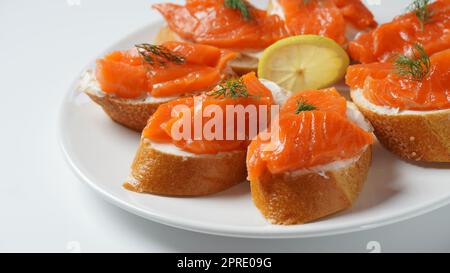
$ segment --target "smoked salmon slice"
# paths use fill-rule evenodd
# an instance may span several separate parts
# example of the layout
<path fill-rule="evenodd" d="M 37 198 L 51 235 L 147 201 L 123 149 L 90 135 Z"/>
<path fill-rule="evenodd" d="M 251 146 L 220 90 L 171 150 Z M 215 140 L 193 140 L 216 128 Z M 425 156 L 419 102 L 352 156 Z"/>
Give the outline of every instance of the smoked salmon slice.
<path fill-rule="evenodd" d="M 279 137 L 275 137 L 270 141 L 263 141 L 259 136 L 252 141 L 248 148 L 247 161 L 247 168 L 249 172 L 249 179 L 253 181 L 268 171 L 273 174 L 288 172 L 305 169 L 352 158 L 360 154 L 365 147 L 373 143 L 372 134 L 365 131 L 349 120 L 343 114 L 346 109 L 344 97 L 339 98 L 334 90 L 329 90 L 319 95 L 320 91 L 309 91 L 302 97 L 303 92 L 298 94 L 284 105 L 279 120 Z M 294 100 L 304 104 L 315 107 L 296 112 L 291 105 Z M 271 128 L 272 134 L 278 130 Z M 297 109 L 301 109 L 301 105 L 297 104 Z"/>
<path fill-rule="evenodd" d="M 256 77 L 254 73 L 250 73 L 239 79 L 233 79 L 226 82 L 213 89 L 211 92 L 194 97 L 188 97 L 177 100 L 161 105 L 149 120 L 147 126 L 143 132 L 143 136 L 153 141 L 160 143 L 171 143 L 186 151 L 197 154 L 213 154 L 238 150 L 244 150 L 253 136 L 249 135 L 248 125 L 249 121 L 249 117 L 245 115 L 245 130 L 242 138 L 238 138 L 238 134 L 243 133 L 238 130 L 237 119 L 236 114 L 232 125 L 226 119 L 227 106 L 244 106 L 255 105 L 256 112 L 258 116 L 258 106 L 263 105 L 267 107 L 267 111 L 270 112 L 270 107 L 273 103 L 273 98 L 271 93 Z M 219 118 L 222 122 L 214 129 L 223 131 L 222 139 L 210 139 L 204 134 L 202 129 L 198 140 L 194 138 L 195 122 L 194 112 L 198 113 L 195 102 L 201 102 L 201 106 L 202 114 L 209 107 L 217 107 L 223 115 Z M 172 133 L 173 126 L 181 123 L 185 112 L 172 112 L 177 105 L 182 105 L 189 109 L 191 120 L 190 128 L 191 132 L 189 138 L 176 139 Z M 234 96 L 224 93 L 222 88 L 226 88 L 228 84 L 234 84 L 235 91 L 240 93 L 234 93 Z M 213 117 L 208 117 L 204 115 L 200 118 L 204 127 Z M 232 129 L 233 139 L 226 138 L 226 131 Z"/>
<path fill-rule="evenodd" d="M 211 46 L 181 42 L 167 42 L 157 48 L 151 45 L 142 46 L 128 51 L 115 51 L 97 60 L 96 77 L 103 91 L 109 94 L 114 94 L 121 98 L 140 98 L 149 94 L 154 97 L 166 97 L 197 93 L 209 90 L 227 76 L 226 71 L 228 61 L 236 57 L 236 53 Z M 177 58 L 174 60 L 164 60 L 168 57 Z M 154 58 L 155 63 L 151 62 Z"/>
<path fill-rule="evenodd" d="M 152 85 L 147 76 L 147 69 L 143 66 L 141 57 L 135 51 L 117 51 L 111 53 L 96 61 L 96 78 L 99 83 L 101 88 L 105 93 L 114 94 L 122 98 L 135 98 L 140 97 L 152 90 Z"/>
<path fill-rule="evenodd" d="M 340 10 L 345 20 L 351 24 L 358 29 L 362 29 L 373 28 L 378 25 L 374 18 L 373 14 L 370 11 L 360 0 L 334 0 L 335 4 Z"/>
<path fill-rule="evenodd" d="M 305 103 L 305 102 L 314 106 L 315 108 L 325 112 L 333 112 L 340 115 L 345 116 L 346 114 L 346 106 L 347 102 L 345 98 L 339 94 L 339 93 L 334 87 L 326 89 L 318 90 L 308 90 L 302 91 L 290 97 L 284 104 L 281 109 L 281 115 L 286 115 L 288 114 L 295 115 L 300 103 Z"/>
<path fill-rule="evenodd" d="M 450 48 L 450 0 L 437 0 L 427 6 L 428 17 L 426 21 L 422 22 L 418 17 L 416 12 L 412 11 L 397 17 L 391 22 L 381 25 L 375 29 L 359 36 L 353 41 L 349 43 L 349 53 L 351 58 L 362 63 L 381 62 L 387 62 L 398 54 L 405 54 L 410 51 L 414 43 L 421 43 L 429 55 L 445 49 Z"/>
<path fill-rule="evenodd" d="M 208 44 L 223 48 L 229 48 L 241 51 L 246 50 L 252 50 L 256 51 L 264 49 L 280 39 L 290 36 L 302 34 L 314 34 L 326 36 L 333 39 L 342 45 L 348 41 L 345 36 L 346 24 L 350 23 L 359 29 L 371 28 L 377 25 L 370 11 L 358 0 L 330 0 L 310 1 L 306 3 L 302 0 L 273 0 L 271 4 L 272 9 L 268 12 L 256 8 L 246 1 L 242 1 L 248 10 L 249 15 L 246 19 L 239 10 L 227 7 L 224 0 L 187 0 L 185 5 L 180 5 L 167 3 L 153 5 L 165 18 L 170 29 L 184 39 L 198 43 Z M 282 8 L 280 13 L 278 7 Z"/>
<path fill-rule="evenodd" d="M 420 111 L 446 109 L 450 108 L 450 48 L 449 49 L 436 53 L 430 57 L 430 64 L 429 73 L 420 81 L 416 81 L 401 76 L 396 73 L 396 69 L 393 63 L 381 63 L 361 64 L 350 66 L 347 71 L 346 82 L 352 89 L 363 89 L 363 96 L 375 105 L 386 106 L 403 110 L 418 110 Z"/>
<path fill-rule="evenodd" d="M 341 45 L 347 44 L 346 31 L 347 23 L 351 23 L 355 28 L 364 29 L 374 27 L 377 25 L 371 12 L 362 4 L 360 0 L 328 0 L 314 1 L 292 0 L 273 0 L 281 6 L 287 26 L 291 35 L 315 34 L 325 36 L 334 40 Z"/>
<path fill-rule="evenodd" d="M 316 34 L 325 36 L 334 40 L 339 44 L 343 44 L 346 42 L 345 33 L 345 21 L 343 16 L 333 1 L 328 0 L 322 1 L 309 1 L 306 3 L 302 0 L 277 0 L 283 9 L 286 23 L 291 35 L 312 34 Z"/>
<path fill-rule="evenodd" d="M 175 32 L 184 39 L 198 43 L 213 45 L 222 48 L 227 48 L 239 50 L 254 49 L 263 49 L 280 39 L 285 38 L 288 34 L 283 21 L 277 15 L 268 15 L 267 12 L 256 8 L 247 3 L 249 18 L 245 18 L 238 10 L 225 7 L 224 0 L 187 0 L 185 5 L 180 5 L 168 3 L 153 5 L 165 18 L 171 30 Z"/>

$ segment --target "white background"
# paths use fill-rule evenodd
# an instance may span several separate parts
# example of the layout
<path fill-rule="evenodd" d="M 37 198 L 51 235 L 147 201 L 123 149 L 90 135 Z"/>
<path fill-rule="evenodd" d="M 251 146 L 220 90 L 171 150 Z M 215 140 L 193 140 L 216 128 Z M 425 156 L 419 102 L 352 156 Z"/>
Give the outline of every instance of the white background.
<path fill-rule="evenodd" d="M 1 0 L 0 5 L 0 133 L 0 251 L 37 252 L 64 252 L 75 250 L 86 252 L 106 251 L 133 252 L 177 252 L 184 251 L 207 252 L 303 252 L 308 251 L 331 252 L 345 251 L 370 252 L 366 248 L 369 241 L 378 241 L 383 252 L 400 251 L 450 251 L 450 207 L 446 207 L 420 217 L 397 224 L 369 231 L 319 238 L 274 240 L 240 239 L 205 235 L 176 229 L 151 222 L 128 213 L 104 201 L 77 179 L 65 162 L 58 144 L 57 124 L 59 107 L 70 83 L 78 74 L 83 66 L 109 45 L 132 31 L 160 18 L 158 14 L 149 8 L 153 1 L 147 0 L 119 1 L 95 0 L 51 0 L 33 1 Z"/>

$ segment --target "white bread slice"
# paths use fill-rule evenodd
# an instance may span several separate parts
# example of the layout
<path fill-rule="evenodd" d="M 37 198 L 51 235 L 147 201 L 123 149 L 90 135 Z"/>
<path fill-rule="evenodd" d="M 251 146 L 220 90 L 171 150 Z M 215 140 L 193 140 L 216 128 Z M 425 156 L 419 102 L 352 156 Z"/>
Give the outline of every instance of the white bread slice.
<path fill-rule="evenodd" d="M 385 147 L 396 155 L 408 160 L 434 162 L 450 162 L 450 109 L 429 111 L 410 111 L 378 106 L 371 103 L 363 96 L 361 89 L 351 89 L 351 96 L 353 101 L 364 115 L 372 124 L 375 130 L 375 134 L 380 142 Z"/>
<path fill-rule="evenodd" d="M 349 161 L 351 164 L 341 168 L 320 172 L 308 172 L 300 175 L 290 174 L 280 174 L 274 175 L 268 172 L 264 174 L 256 180 L 250 182 L 253 201 L 256 206 L 267 219 L 273 224 L 288 225 L 307 223 L 343 210 L 352 206 L 360 192 L 366 179 L 370 165 L 371 159 L 371 147 L 368 147 L 361 155 Z"/>
<path fill-rule="evenodd" d="M 138 192 L 146 192 L 160 195 L 177 196 L 201 196 L 219 192 L 244 181 L 246 177 L 246 170 L 245 163 L 246 151 L 240 151 L 210 155 L 197 155 L 183 151 L 171 144 L 160 144 L 152 143 L 148 138 L 142 138 L 141 142 L 131 168 L 131 174 L 124 184 L 126 189 Z"/>
<path fill-rule="evenodd" d="M 245 53 L 241 53 L 234 59 L 229 62 L 231 68 L 238 76 L 244 75 L 248 73 L 253 72 L 257 73 L 259 60 L 259 57 L 257 57 L 257 54 Z"/>
<path fill-rule="evenodd" d="M 257 72 L 259 58 L 257 53 L 244 52 L 240 52 L 240 54 L 234 59 L 229 62 L 231 69 L 239 76 L 245 75 L 250 72 Z M 161 44 L 168 41 L 184 41 L 184 39 L 179 36 L 174 32 L 166 25 L 162 27 L 158 33 L 155 38 L 155 44 Z"/>
<path fill-rule="evenodd" d="M 304 224 L 346 209 L 352 206 L 362 189 L 368 174 L 372 156 L 371 146 L 366 146 L 358 155 L 353 158 L 311 168 L 278 174 L 273 174 L 267 171 L 257 179 L 250 182 L 253 201 L 256 206 L 270 223 L 283 225 Z M 370 124 L 366 122 L 362 115 L 353 104 L 348 103 L 347 117 L 367 132 L 372 130 Z"/>
<path fill-rule="evenodd" d="M 126 127 L 139 132 L 145 127 L 148 119 L 156 110 L 160 104 L 164 103 L 177 98 L 178 97 L 173 97 L 157 98 L 149 96 L 141 99 L 126 99 L 113 96 L 107 94 L 102 91 L 95 77 L 95 73 L 91 70 L 86 70 L 80 78 L 78 85 L 78 90 L 86 94 L 95 102 L 101 106 L 106 114 L 114 121 Z"/>
<path fill-rule="evenodd" d="M 126 189 L 138 192 L 145 192 L 155 194 L 173 196 L 200 196 L 207 195 L 219 192 L 239 183 L 246 181 L 247 174 L 246 167 L 246 150 L 229 152 L 210 155 L 200 155 L 191 153 L 184 151 L 172 144 L 165 144 L 155 143 L 148 139 L 143 137 L 140 144 L 131 168 L 131 173 L 123 185 Z M 272 82 L 265 80 L 260 80 L 272 93 L 275 103 L 280 105 L 284 103 L 290 93 Z"/>

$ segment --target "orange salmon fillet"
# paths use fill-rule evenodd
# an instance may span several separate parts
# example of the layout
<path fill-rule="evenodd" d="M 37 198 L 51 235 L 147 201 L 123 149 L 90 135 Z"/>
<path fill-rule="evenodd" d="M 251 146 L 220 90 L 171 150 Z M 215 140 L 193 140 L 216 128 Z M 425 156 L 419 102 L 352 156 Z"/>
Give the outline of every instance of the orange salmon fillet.
<path fill-rule="evenodd" d="M 351 88 L 359 88 L 363 89 L 363 95 L 372 103 L 376 105 L 397 108 L 404 110 L 418 110 L 420 111 L 446 109 L 450 108 L 450 48 L 449 49 L 436 53 L 430 57 L 430 71 L 422 81 L 416 81 L 406 78 L 400 76 L 395 73 L 395 66 L 391 63 L 381 63 L 361 64 L 350 66 L 347 71 L 346 82 Z"/>
<path fill-rule="evenodd" d="M 423 26 L 413 11 L 397 17 L 391 22 L 383 24 L 371 31 L 358 36 L 355 40 L 349 43 L 348 51 L 352 59 L 362 63 L 381 62 L 387 62 L 398 54 L 405 54 L 410 51 L 414 43 L 421 43 L 429 55 L 445 49 L 450 48 L 450 0 L 438 0 L 428 5 L 428 10 L 431 16 Z"/>
<path fill-rule="evenodd" d="M 275 14 L 269 14 L 265 11 L 256 8 L 247 2 L 247 6 L 251 15 L 251 19 L 244 18 L 238 10 L 231 9 L 226 7 L 223 0 L 187 0 L 185 5 L 180 5 L 167 3 L 153 5 L 165 18 L 171 30 L 184 39 L 198 43 L 208 44 L 223 48 L 229 48 L 237 50 L 262 50 L 279 40 L 289 36 L 303 34 L 314 34 L 326 36 L 333 39 L 341 45 L 346 44 L 347 40 L 345 36 L 346 24 L 350 23 L 358 29 L 374 28 L 377 24 L 371 13 L 360 0 L 330 0 L 310 1 L 306 4 L 301 0 L 274 0 L 282 7 L 283 15 Z"/>
<path fill-rule="evenodd" d="M 161 105 L 150 119 L 146 127 L 143 132 L 143 136 L 153 141 L 163 143 L 171 143 L 186 151 L 197 154 L 216 154 L 222 152 L 228 152 L 238 150 L 244 150 L 247 146 L 249 142 L 248 118 L 246 115 L 245 123 L 245 135 L 243 140 L 236 139 L 238 134 L 236 116 L 233 123 L 234 127 L 232 128 L 234 136 L 234 140 L 220 139 L 207 139 L 205 135 L 201 134 L 201 139 L 193 139 L 194 133 L 194 97 L 202 102 L 202 112 L 209 106 L 221 108 L 223 115 L 222 129 L 225 137 L 226 130 L 230 125 L 226 120 L 226 107 L 240 105 L 244 106 L 255 105 L 258 113 L 258 106 L 263 105 L 267 106 L 270 113 L 270 107 L 273 103 L 273 99 L 271 93 L 256 77 L 254 73 L 249 73 L 241 78 L 250 96 L 234 98 L 204 94 L 200 96 L 184 98 Z M 191 137 L 187 139 L 176 140 L 172 136 L 172 127 L 183 118 L 183 113 L 171 113 L 176 105 L 187 105 L 191 114 Z M 204 127 L 212 117 L 203 117 L 202 122 Z"/>
<path fill-rule="evenodd" d="M 167 62 L 162 65 L 152 65 L 146 62 L 136 49 L 125 51 L 115 51 L 97 60 L 96 73 L 96 77 L 102 89 L 105 93 L 112 94 L 122 98 L 139 98 L 149 94 L 155 97 L 165 97 L 199 93 L 205 91 L 214 86 L 224 78 L 228 62 L 232 59 L 236 57 L 236 53 L 231 51 L 217 48 L 212 46 L 179 42 L 168 42 L 163 44 L 164 47 L 174 54 L 184 58 L 184 63 L 177 63 Z"/>
<path fill-rule="evenodd" d="M 181 5 L 166 3 L 153 5 L 165 18 L 170 28 L 184 39 L 198 43 L 213 45 L 222 48 L 227 48 L 239 50 L 250 49 L 262 49 L 267 47 L 276 41 L 287 36 L 287 31 L 282 20 L 278 16 L 272 15 L 268 15 L 267 12 L 248 5 L 252 20 L 246 19 L 236 10 L 225 7 L 223 0 L 187 0 L 185 6 Z"/>
<path fill-rule="evenodd" d="M 346 32 L 347 23 L 351 23 L 355 27 L 359 29 L 373 28 L 377 25 L 371 12 L 362 4 L 360 0 L 332 0 L 310 1 L 306 3 L 302 0 L 276 0 L 283 9 L 285 19 L 291 35 L 313 34 L 325 36 L 334 40 L 343 46 L 347 43 Z"/>

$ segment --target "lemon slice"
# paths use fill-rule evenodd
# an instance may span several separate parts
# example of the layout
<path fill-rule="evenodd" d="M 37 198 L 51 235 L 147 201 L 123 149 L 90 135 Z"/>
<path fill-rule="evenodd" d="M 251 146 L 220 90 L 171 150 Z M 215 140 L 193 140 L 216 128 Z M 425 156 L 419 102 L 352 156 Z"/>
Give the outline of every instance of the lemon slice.
<path fill-rule="evenodd" d="M 344 49 L 331 39 L 316 35 L 299 35 L 280 40 L 269 47 L 264 51 L 259 61 L 258 70 L 258 77 L 273 81 L 282 87 L 293 92 L 296 92 L 309 89 L 318 89 L 328 87 L 343 78 L 349 63 L 349 58 Z"/>

